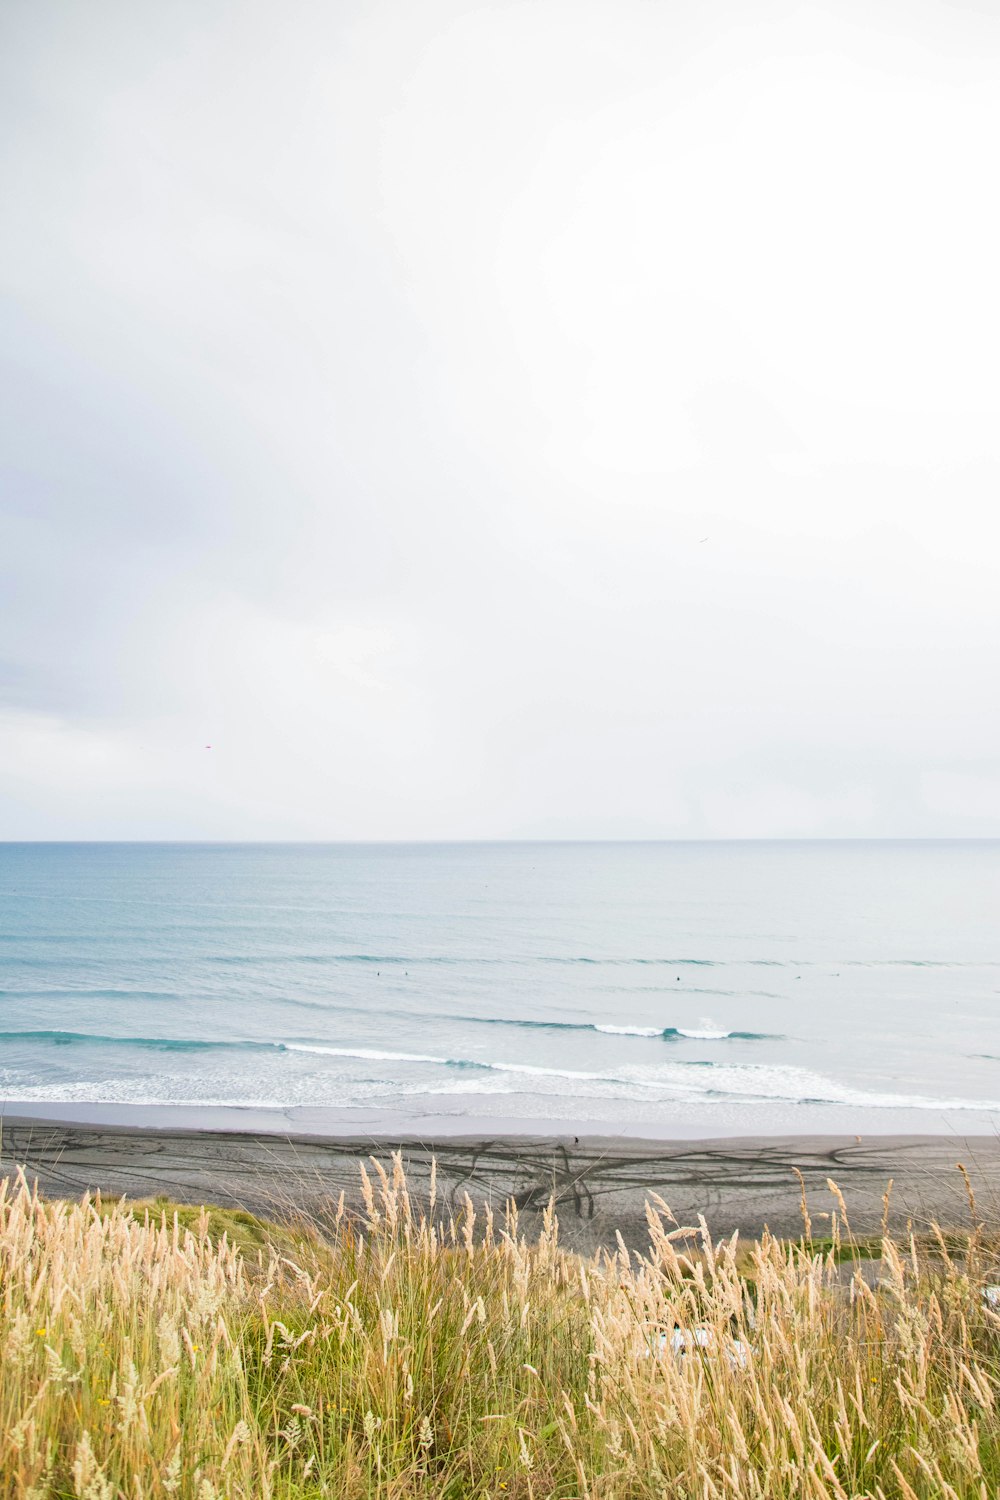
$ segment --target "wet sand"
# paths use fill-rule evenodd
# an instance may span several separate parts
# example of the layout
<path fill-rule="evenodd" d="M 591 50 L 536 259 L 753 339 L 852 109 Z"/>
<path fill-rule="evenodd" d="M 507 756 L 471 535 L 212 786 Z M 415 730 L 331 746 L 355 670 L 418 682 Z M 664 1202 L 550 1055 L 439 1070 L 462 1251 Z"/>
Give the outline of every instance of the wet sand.
<path fill-rule="evenodd" d="M 661 1195 L 679 1222 L 692 1225 L 704 1213 L 714 1235 L 758 1236 L 766 1225 L 776 1234 L 798 1235 L 802 1230 L 799 1171 L 805 1182 L 815 1235 L 823 1233 L 835 1204 L 826 1182 L 833 1178 L 845 1195 L 856 1234 L 877 1232 L 883 1214 L 882 1195 L 892 1177 L 892 1224 L 924 1226 L 932 1219 L 949 1226 L 969 1223 L 969 1203 L 957 1162 L 964 1162 L 973 1180 L 981 1216 L 996 1222 L 1000 1215 L 1000 1141 L 994 1136 L 833 1137 L 817 1136 L 651 1141 L 620 1137 L 448 1136 L 430 1140 L 143 1128 L 13 1118 L 2 1120 L 0 1176 L 21 1165 L 47 1196 L 76 1197 L 95 1190 L 139 1199 L 164 1194 L 182 1202 L 238 1205 L 258 1214 L 318 1213 L 344 1190 L 351 1207 L 360 1203 L 358 1162 L 402 1151 L 411 1190 L 418 1201 L 426 1191 L 432 1159 L 437 1161 L 438 1202 L 458 1207 L 468 1191 L 477 1207 L 488 1201 L 498 1212 L 510 1198 L 518 1205 L 521 1229 L 530 1237 L 538 1230 L 546 1203 L 554 1196 L 564 1245 L 583 1252 L 615 1244 L 617 1232 L 634 1249 L 646 1244 L 645 1203 L 650 1191 Z"/>

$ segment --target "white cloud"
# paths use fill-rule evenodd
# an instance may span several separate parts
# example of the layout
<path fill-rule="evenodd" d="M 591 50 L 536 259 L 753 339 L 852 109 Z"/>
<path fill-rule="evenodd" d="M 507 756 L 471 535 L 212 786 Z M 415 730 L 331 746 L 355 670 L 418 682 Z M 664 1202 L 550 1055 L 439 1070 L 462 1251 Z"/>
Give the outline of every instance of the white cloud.
<path fill-rule="evenodd" d="M 988 775 L 967 772 L 946 770 L 930 770 L 921 775 L 921 791 L 924 802 L 929 811 L 955 821 L 955 826 L 967 828 L 972 831 L 1000 824 L 1000 770 Z"/>
<path fill-rule="evenodd" d="M 987 189 L 999 119 L 1000 23 L 990 13 L 937 4 L 653 6 L 604 0 L 345 5 L 298 0 L 291 20 L 267 5 L 185 0 L 167 8 L 109 0 L 98 13 L 9 7 L 0 81 L 4 432 L 0 703 L 5 705 L 0 831 L 10 836 L 467 837 L 530 833 L 654 835 L 1000 833 L 996 802 L 966 779 L 997 755 L 997 718 L 985 685 L 996 676 L 1000 555 L 998 384 L 1000 209 Z"/>

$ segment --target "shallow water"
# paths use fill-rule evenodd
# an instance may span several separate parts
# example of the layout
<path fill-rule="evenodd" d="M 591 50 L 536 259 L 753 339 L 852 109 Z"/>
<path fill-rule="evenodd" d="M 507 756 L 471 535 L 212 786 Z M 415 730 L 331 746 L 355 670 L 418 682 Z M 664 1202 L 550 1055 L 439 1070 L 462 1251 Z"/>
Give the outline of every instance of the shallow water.
<path fill-rule="evenodd" d="M 9 1112 L 25 1101 L 374 1109 L 407 1117 L 492 1118 L 656 1129 L 702 1121 L 706 1132 L 838 1128 L 994 1131 L 1000 1123 L 1000 842 L 971 841 L 388 845 L 0 845 L 0 1091 Z"/>

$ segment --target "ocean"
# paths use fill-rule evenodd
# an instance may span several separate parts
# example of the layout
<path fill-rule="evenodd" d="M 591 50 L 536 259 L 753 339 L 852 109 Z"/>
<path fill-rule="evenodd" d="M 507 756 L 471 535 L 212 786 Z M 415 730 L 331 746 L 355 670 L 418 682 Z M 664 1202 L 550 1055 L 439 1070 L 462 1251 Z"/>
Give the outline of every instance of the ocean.
<path fill-rule="evenodd" d="M 623 1132 L 654 1137 L 839 1132 L 995 1133 L 1000 1124 L 1000 841 L 711 842 L 642 843 L 282 844 L 0 844 L 0 1106 L 7 1114 L 383 1131 Z"/>

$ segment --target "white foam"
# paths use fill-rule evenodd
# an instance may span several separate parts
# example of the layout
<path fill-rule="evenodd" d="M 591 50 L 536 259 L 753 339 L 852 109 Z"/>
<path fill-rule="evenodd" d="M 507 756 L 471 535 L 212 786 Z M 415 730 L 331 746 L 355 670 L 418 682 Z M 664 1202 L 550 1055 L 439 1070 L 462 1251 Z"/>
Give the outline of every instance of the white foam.
<path fill-rule="evenodd" d="M 627 1035 L 654 1038 L 662 1035 L 662 1028 L 653 1027 L 624 1026 L 609 1024 L 598 1024 L 593 1028 L 597 1031 L 610 1034 Z"/>
<path fill-rule="evenodd" d="M 483 1070 L 446 1082 L 427 1081 L 408 1088 L 406 1092 L 424 1094 L 476 1095 L 518 1092 L 516 1078 L 544 1077 L 550 1081 L 544 1092 L 557 1097 L 640 1099 L 647 1105 L 655 1102 L 686 1101 L 706 1105 L 770 1103 L 843 1105 L 871 1109 L 954 1110 L 1000 1113 L 1000 1101 L 870 1092 L 797 1067 L 760 1064 L 694 1067 L 681 1064 L 644 1068 L 623 1068 L 618 1075 L 594 1074 L 516 1064 L 483 1064 Z"/>
<path fill-rule="evenodd" d="M 92 1082 L 80 1082 L 71 1084 L 26 1086 L 4 1090 L 3 1099 L 5 1104 L 28 1103 L 36 1104 L 59 1103 L 97 1105 L 130 1105 L 153 1108 L 162 1107 L 193 1108 L 228 1108 L 282 1112 L 310 1100 L 250 1096 L 216 1093 L 201 1095 L 182 1092 L 185 1087 L 190 1091 L 192 1081 L 188 1078 L 108 1079 Z M 180 1092 L 155 1094 L 150 1091 L 150 1085 L 156 1084 L 161 1090 L 172 1083 L 178 1085 Z"/>
<path fill-rule="evenodd" d="M 386 1064 L 383 1076 L 363 1078 L 317 1070 L 298 1075 L 270 1062 L 264 1070 L 132 1075 L 125 1077 L 40 1083 L 20 1069 L 0 1069 L 0 1096 L 4 1101 L 216 1105 L 281 1109 L 301 1104 L 355 1105 L 397 1094 L 468 1096 L 515 1093 L 561 1101 L 622 1101 L 647 1111 L 659 1104 L 689 1103 L 707 1107 L 756 1104 L 837 1105 L 869 1110 L 950 1111 L 1000 1113 L 1000 1101 L 869 1091 L 802 1068 L 773 1064 L 686 1064 L 679 1062 L 642 1066 L 621 1066 L 612 1073 L 553 1068 L 518 1062 L 456 1059 L 367 1048 L 337 1048 L 299 1042 L 286 1044 L 287 1050 Z M 409 1075 L 396 1064 L 422 1064 L 434 1067 L 434 1076 Z"/>
<path fill-rule="evenodd" d="M 426 1063 L 444 1066 L 575 1080 L 627 1083 L 626 1077 L 616 1078 L 602 1073 L 552 1068 L 522 1063 L 477 1059 L 452 1059 L 431 1055 L 400 1053 L 360 1048 L 338 1048 L 315 1044 L 284 1043 L 285 1050 L 290 1051 L 375 1061 Z"/>
<path fill-rule="evenodd" d="M 605 1074 L 562 1069 L 555 1069 L 526 1064 L 498 1062 L 479 1063 L 482 1068 L 503 1073 L 509 1073 L 608 1083 L 621 1083 L 627 1081 Z"/>
<path fill-rule="evenodd" d="M 432 1055 L 401 1053 L 363 1048 L 338 1048 L 324 1045 L 286 1042 L 278 1045 L 288 1052 L 306 1053 L 363 1060 L 423 1063 L 447 1065 L 450 1059 Z"/>
<path fill-rule="evenodd" d="M 722 1028 L 709 1016 L 702 1016 L 700 1020 L 700 1025 L 696 1028 L 676 1028 L 677 1035 L 690 1039 L 705 1040 L 721 1040 L 729 1038 L 733 1033 L 729 1030 Z"/>

